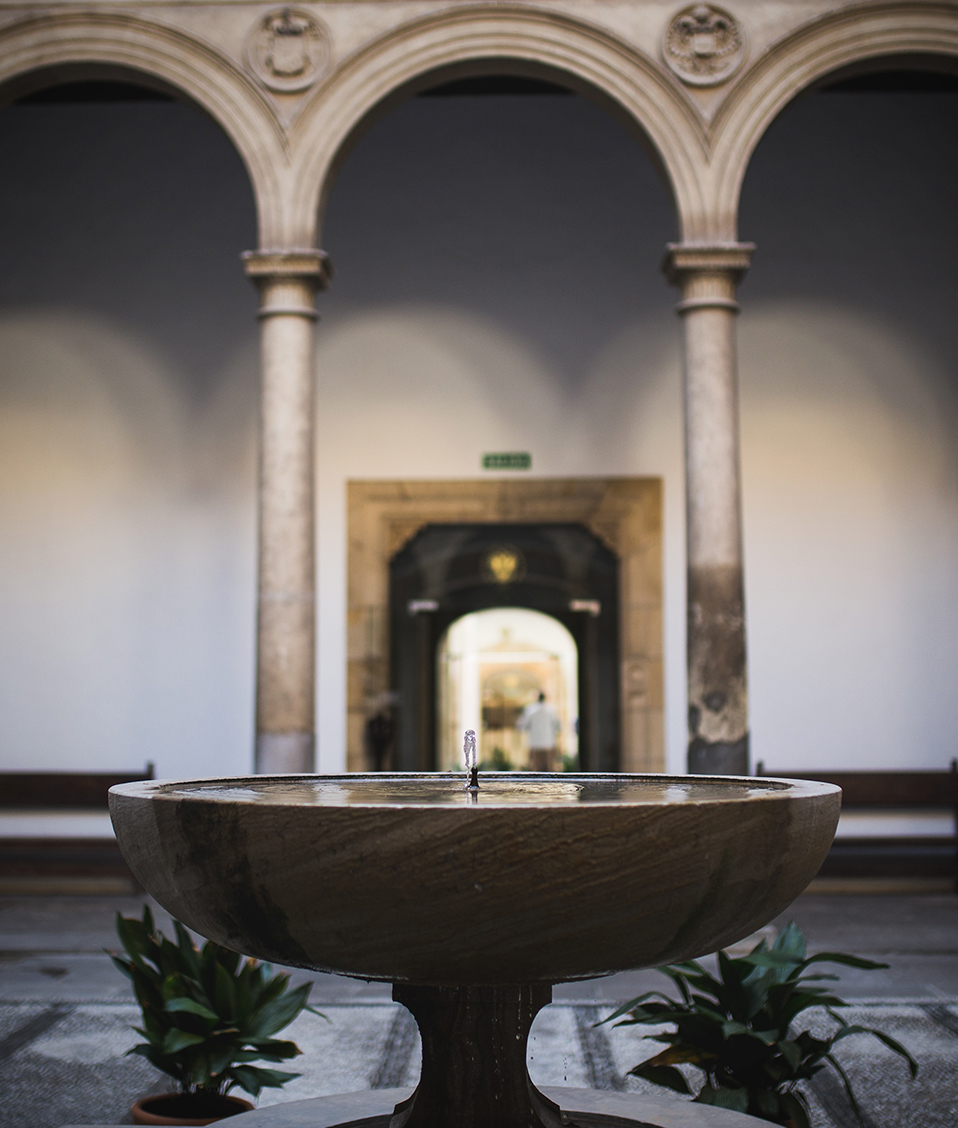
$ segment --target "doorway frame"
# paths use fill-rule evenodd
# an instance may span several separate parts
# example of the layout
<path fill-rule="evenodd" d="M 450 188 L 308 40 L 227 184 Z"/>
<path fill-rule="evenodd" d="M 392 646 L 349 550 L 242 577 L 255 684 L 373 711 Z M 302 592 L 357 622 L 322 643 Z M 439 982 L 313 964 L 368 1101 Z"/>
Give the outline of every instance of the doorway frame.
<path fill-rule="evenodd" d="M 577 523 L 586 527 L 619 557 L 619 681 L 621 728 L 620 770 L 626 772 L 661 772 L 665 768 L 662 585 L 662 480 L 657 477 L 585 477 L 436 480 L 352 480 L 347 482 L 347 771 L 368 771 L 364 741 L 365 722 L 390 688 L 389 561 L 423 527 L 430 524 Z"/>

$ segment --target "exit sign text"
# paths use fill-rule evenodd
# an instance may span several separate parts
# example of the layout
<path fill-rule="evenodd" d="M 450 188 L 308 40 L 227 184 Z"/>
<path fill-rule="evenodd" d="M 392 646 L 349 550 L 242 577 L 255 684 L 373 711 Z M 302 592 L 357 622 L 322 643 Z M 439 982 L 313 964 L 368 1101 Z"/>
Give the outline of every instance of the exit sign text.
<path fill-rule="evenodd" d="M 531 454 L 527 452 L 498 452 L 482 454 L 482 467 L 486 470 L 531 470 Z"/>

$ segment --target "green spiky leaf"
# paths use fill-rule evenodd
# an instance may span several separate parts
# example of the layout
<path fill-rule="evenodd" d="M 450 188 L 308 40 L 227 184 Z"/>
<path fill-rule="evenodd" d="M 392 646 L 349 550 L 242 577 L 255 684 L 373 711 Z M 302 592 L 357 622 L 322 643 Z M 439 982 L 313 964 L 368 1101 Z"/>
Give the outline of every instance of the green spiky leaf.
<path fill-rule="evenodd" d="M 156 928 L 147 908 L 141 920 L 117 916 L 117 933 L 127 956 L 110 953 L 114 965 L 131 980 L 143 1017 L 137 1031 L 146 1041 L 130 1050 L 173 1078 L 181 1088 L 224 1092 L 236 1084 L 255 1095 L 264 1087 L 277 1087 L 299 1075 L 255 1066 L 253 1062 L 282 1062 L 301 1053 L 295 1043 L 272 1037 L 305 1009 L 327 1018 L 308 1004 L 309 984 L 289 990 L 289 977 L 209 941 L 198 950 L 191 935 L 180 922 L 174 922 L 175 942 L 163 936 Z"/>
<path fill-rule="evenodd" d="M 638 1065 L 630 1072 L 656 1084 L 689 1092 L 679 1065 L 693 1066 L 702 1076 L 696 1100 L 777 1122 L 791 1119 L 801 1128 L 808 1128 L 808 1106 L 799 1087 L 825 1068 L 836 1070 L 858 1116 L 859 1112 L 849 1076 L 831 1052 L 834 1044 L 850 1036 L 871 1036 L 905 1060 L 913 1078 L 919 1067 L 904 1046 L 880 1030 L 849 1024 L 836 1010 L 848 1005 L 822 982 L 837 980 L 834 974 L 807 973 L 811 966 L 827 963 L 873 971 L 886 965 L 844 953 L 807 954 L 805 938 L 798 927 L 791 922 L 771 947 L 760 941 L 745 957 L 733 958 L 725 952 L 717 952 L 718 978 L 695 960 L 659 969 L 679 992 L 679 1000 L 658 992 L 647 992 L 616 1010 L 604 1020 L 619 1026 L 641 1024 L 659 1028 L 645 1037 L 666 1047 L 659 1054 Z M 815 1037 L 806 1030 L 793 1031 L 792 1025 L 800 1014 L 812 1007 L 824 1008 L 836 1025 L 826 1037 Z"/>

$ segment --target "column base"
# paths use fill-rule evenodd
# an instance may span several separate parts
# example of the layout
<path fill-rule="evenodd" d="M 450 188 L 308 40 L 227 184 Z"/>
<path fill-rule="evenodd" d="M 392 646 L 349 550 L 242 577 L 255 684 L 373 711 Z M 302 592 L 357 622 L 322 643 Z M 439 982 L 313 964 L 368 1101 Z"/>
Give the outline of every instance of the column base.
<path fill-rule="evenodd" d="M 750 774 L 749 761 L 749 734 L 747 733 L 736 742 L 709 742 L 697 736 L 689 744 L 687 758 L 687 770 L 689 774 L 718 775 L 735 775 L 746 776 Z"/>
<path fill-rule="evenodd" d="M 255 769 L 256 774 L 293 774 L 312 773 L 315 769 L 315 738 L 313 733 L 290 732 L 286 733 L 258 733 L 256 738 Z"/>

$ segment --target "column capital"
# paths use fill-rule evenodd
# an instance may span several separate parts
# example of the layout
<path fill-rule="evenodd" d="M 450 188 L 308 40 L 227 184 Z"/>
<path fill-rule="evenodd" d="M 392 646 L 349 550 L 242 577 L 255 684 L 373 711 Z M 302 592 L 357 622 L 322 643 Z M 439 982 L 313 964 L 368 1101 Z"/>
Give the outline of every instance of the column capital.
<path fill-rule="evenodd" d="M 310 283 L 318 290 L 327 290 L 334 273 L 332 264 L 326 252 L 316 249 L 268 249 L 244 252 L 241 256 L 247 276 L 256 283 L 274 280 L 293 280 Z"/>
<path fill-rule="evenodd" d="M 755 246 L 749 242 L 667 244 L 667 252 L 662 268 L 669 282 L 679 287 L 683 297 L 676 308 L 678 313 L 682 315 L 701 310 L 724 310 L 733 314 L 740 310 L 736 298 L 736 287 L 748 269 Z"/>
<path fill-rule="evenodd" d="M 326 253 L 317 249 L 293 249 L 248 251 L 242 254 L 246 274 L 259 289 L 261 297 L 260 319 L 292 316 L 316 320 L 318 316 L 314 307 L 316 292 L 327 288 L 333 273 L 332 266 Z"/>
<path fill-rule="evenodd" d="M 733 284 L 737 284 L 748 270 L 755 247 L 754 243 L 717 242 L 713 243 L 667 243 L 667 252 L 662 264 L 662 269 L 670 283 L 680 286 L 690 273 L 719 273 L 732 275 Z"/>

